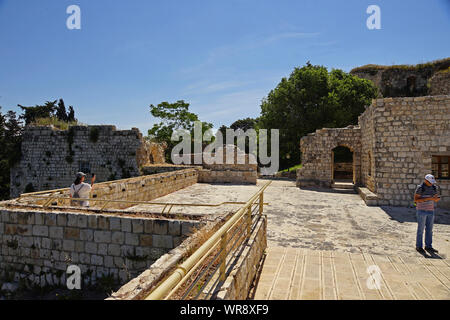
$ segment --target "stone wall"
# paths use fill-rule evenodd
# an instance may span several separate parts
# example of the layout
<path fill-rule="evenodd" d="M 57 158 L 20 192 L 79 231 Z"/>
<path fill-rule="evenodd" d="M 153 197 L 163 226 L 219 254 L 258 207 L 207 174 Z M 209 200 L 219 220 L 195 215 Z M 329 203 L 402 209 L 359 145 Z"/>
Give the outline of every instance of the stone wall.
<path fill-rule="evenodd" d="M 450 58 L 444 59 L 422 64 L 414 65 L 397 65 L 391 66 L 369 65 L 364 66 L 353 69 L 350 73 L 361 78 L 371 80 L 379 90 L 379 97 L 412 97 L 434 95 L 430 90 L 429 82 L 435 74 L 450 67 Z M 449 94 L 449 92 L 442 89 L 448 87 L 448 82 L 442 82 L 436 81 L 431 87 L 436 92 L 442 92 L 436 94 Z"/>
<path fill-rule="evenodd" d="M 374 183 L 371 187 L 371 191 L 375 192 L 379 199 L 379 204 L 383 205 L 406 206 L 412 205 L 414 192 L 417 185 L 422 182 L 425 175 L 432 172 L 432 155 L 450 155 L 450 96 L 427 96 L 429 97 L 406 98 L 389 98 L 376 100 L 360 118 L 360 122 L 363 138 L 363 155 L 372 150 L 373 154 L 373 165 L 376 169 L 372 171 Z M 442 200 L 439 207 L 450 207 L 450 180 L 438 180 L 441 190 Z M 363 163 L 363 176 L 367 176 L 367 164 Z M 365 135 L 371 136 L 369 146 L 364 140 Z"/>
<path fill-rule="evenodd" d="M 68 265 L 76 265 L 80 267 L 84 284 L 94 284 L 101 276 L 112 275 L 118 283 L 124 283 L 147 268 L 162 255 L 179 245 L 182 241 L 200 222 L 163 219 L 154 219 L 131 216 L 118 216 L 102 214 L 63 212 L 53 212 L 22 209 L 0 208 L 0 277 L 12 271 L 16 281 L 25 280 L 31 285 L 43 286 L 50 285 L 65 285 L 66 273 Z"/>
<path fill-rule="evenodd" d="M 257 224 L 251 235 L 249 240 L 240 254 L 239 258 L 230 274 L 226 279 L 224 283 L 219 290 L 216 299 L 221 300 L 246 300 L 249 296 L 249 291 L 253 284 L 267 247 L 267 217 L 262 217 Z"/>
<path fill-rule="evenodd" d="M 143 167 L 142 168 L 142 174 L 145 175 L 159 174 L 162 173 L 175 171 L 189 169 L 189 168 L 193 168 L 196 166 L 190 165 L 183 165 L 163 164 L 155 164 L 151 165 L 147 165 Z"/>
<path fill-rule="evenodd" d="M 66 130 L 57 130 L 51 126 L 41 127 L 27 126 L 23 137 L 21 161 L 11 169 L 11 197 L 13 198 L 24 192 L 46 190 L 66 187 L 72 184 L 76 172 L 95 173 L 99 182 L 131 177 L 140 175 L 140 168 L 154 161 L 164 161 L 164 146 L 149 142 L 144 139 L 138 129 L 119 131 L 113 126 L 73 126 Z"/>
<path fill-rule="evenodd" d="M 375 192 L 375 180 L 374 178 L 377 171 L 377 165 L 375 157 L 374 159 L 374 154 L 376 146 L 376 132 L 374 124 L 374 114 L 376 110 L 373 108 L 367 108 L 365 112 L 359 117 L 359 123 L 362 129 L 361 134 L 361 177 L 362 185 L 366 186 L 370 191 Z"/>
<path fill-rule="evenodd" d="M 359 118 L 359 127 L 352 127 L 341 129 L 322 129 L 301 139 L 301 146 L 303 167 L 297 171 L 297 185 L 301 187 L 308 186 L 320 186 L 329 187 L 332 176 L 330 170 L 332 161 L 331 150 L 338 145 L 348 146 L 354 153 L 354 171 L 356 183 L 367 188 L 362 192 L 371 204 L 399 206 L 412 206 L 415 187 L 422 182 L 425 175 L 432 172 L 432 156 L 450 156 L 450 95 L 440 96 L 393 98 L 376 99 Z M 438 207 L 450 208 L 450 179 L 437 179 L 442 199 Z"/>
<path fill-rule="evenodd" d="M 437 73 L 430 79 L 430 84 L 429 82 L 430 90 L 430 95 L 450 95 L 450 68 L 445 71 Z"/>
<path fill-rule="evenodd" d="M 331 187 L 333 180 L 333 172 L 334 168 L 333 161 L 333 154 L 332 150 L 339 146 L 343 146 L 349 148 L 353 153 L 354 160 L 353 167 L 354 183 L 361 184 L 361 163 L 360 159 L 361 141 L 361 131 L 360 127 L 350 126 L 346 128 L 332 129 L 324 129 L 318 130 L 314 133 L 302 138 L 300 144 L 303 167 L 297 170 L 297 186 L 302 187 L 316 186 L 325 187 Z"/>
<path fill-rule="evenodd" d="M 201 158 L 201 166 L 198 164 L 195 165 L 198 170 L 198 182 L 203 183 L 220 183 L 243 184 L 256 184 L 258 175 L 258 167 L 256 159 L 253 155 L 246 154 L 234 145 L 223 145 L 223 147 L 215 149 L 216 153 L 212 154 L 205 153 L 199 154 L 190 154 L 190 162 L 194 165 L 196 158 Z M 227 154 L 233 158 L 227 159 Z M 217 158 L 213 158 L 218 154 Z"/>
<path fill-rule="evenodd" d="M 126 201 L 150 201 L 192 185 L 198 182 L 198 173 L 195 168 L 157 174 L 107 182 L 96 184 L 91 192 L 90 198 L 94 199 Z M 70 207 L 69 189 L 65 188 L 50 192 L 42 192 L 31 196 L 23 195 L 20 199 L 20 204 L 34 204 L 41 205 L 45 203 L 50 195 L 55 199 L 51 204 L 60 207 Z M 110 202 L 107 205 L 107 209 L 126 209 L 135 205 L 132 203 Z M 89 204 L 91 208 L 100 208 L 104 206 L 106 202 L 91 200 Z"/>

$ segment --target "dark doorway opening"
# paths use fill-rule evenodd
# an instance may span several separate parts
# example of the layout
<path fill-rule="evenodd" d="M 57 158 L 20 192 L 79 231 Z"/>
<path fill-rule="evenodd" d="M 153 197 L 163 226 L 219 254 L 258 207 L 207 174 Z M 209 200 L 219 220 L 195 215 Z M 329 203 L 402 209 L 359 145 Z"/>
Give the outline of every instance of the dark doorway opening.
<path fill-rule="evenodd" d="M 337 146 L 333 151 L 333 181 L 341 181 L 350 182 L 354 183 L 353 152 L 347 147 L 341 146 Z"/>

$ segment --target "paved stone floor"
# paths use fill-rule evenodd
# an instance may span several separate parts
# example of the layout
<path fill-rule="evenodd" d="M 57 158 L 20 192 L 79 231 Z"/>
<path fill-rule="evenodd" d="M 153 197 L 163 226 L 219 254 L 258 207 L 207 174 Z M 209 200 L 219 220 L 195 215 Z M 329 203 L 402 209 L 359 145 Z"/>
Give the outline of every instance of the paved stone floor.
<path fill-rule="evenodd" d="M 450 253 L 450 210 L 438 210 L 435 218 L 433 246 L 439 250 L 439 255 L 426 258 L 415 251 L 415 237 L 417 225 L 414 208 L 376 207 L 368 207 L 357 194 L 336 193 L 330 190 L 298 189 L 293 181 L 274 180 L 265 192 L 264 200 L 270 204 L 264 210 L 268 217 L 267 235 L 269 248 L 255 299 L 450 299 L 450 262 L 447 258 Z M 155 200 L 160 202 L 207 203 L 218 203 L 224 201 L 247 201 L 267 180 L 258 180 L 257 186 L 245 185 L 196 184 Z M 235 210 L 240 206 L 229 205 L 220 207 L 198 207 L 174 208 L 171 212 L 176 212 L 218 215 Z M 366 283 L 368 277 L 367 266 L 377 265 L 382 271 L 381 290 L 369 290 Z M 157 212 L 163 208 L 152 208 Z M 147 206 L 142 210 L 150 210 Z M 136 210 L 139 206 L 130 209 Z"/>
<path fill-rule="evenodd" d="M 398 299 L 403 300 L 422 299 L 450 299 L 450 265 L 448 260 L 434 259 L 427 259 L 423 257 L 393 256 L 385 256 L 372 254 L 346 253 L 335 251 L 327 251 L 296 248 L 269 247 L 267 254 L 256 290 L 254 300 L 330 300 L 343 299 L 347 300 L 360 299 L 376 300 L 380 299 L 387 300 Z M 379 273 L 373 266 L 377 265 Z"/>

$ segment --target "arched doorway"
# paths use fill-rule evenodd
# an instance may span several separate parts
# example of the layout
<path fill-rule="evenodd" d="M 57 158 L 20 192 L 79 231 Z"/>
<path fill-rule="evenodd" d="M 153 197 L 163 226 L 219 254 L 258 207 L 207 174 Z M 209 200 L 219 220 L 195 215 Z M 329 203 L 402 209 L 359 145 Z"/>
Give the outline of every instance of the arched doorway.
<path fill-rule="evenodd" d="M 354 166 L 354 155 L 353 151 L 349 148 L 344 146 L 338 146 L 332 150 L 332 162 L 333 182 L 340 182 L 355 183 Z"/>

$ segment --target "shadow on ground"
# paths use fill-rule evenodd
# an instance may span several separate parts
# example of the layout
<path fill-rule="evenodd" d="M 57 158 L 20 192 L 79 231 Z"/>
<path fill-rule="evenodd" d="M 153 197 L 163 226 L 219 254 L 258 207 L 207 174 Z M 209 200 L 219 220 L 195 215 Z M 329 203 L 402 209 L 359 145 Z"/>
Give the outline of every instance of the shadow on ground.
<path fill-rule="evenodd" d="M 394 220 L 400 223 L 410 222 L 414 223 L 417 222 L 416 215 L 416 208 L 392 207 L 382 206 L 381 209 L 389 216 L 391 220 Z M 435 217 L 434 224 L 439 224 L 450 225 L 450 213 L 448 209 L 437 209 L 435 213 Z"/>

